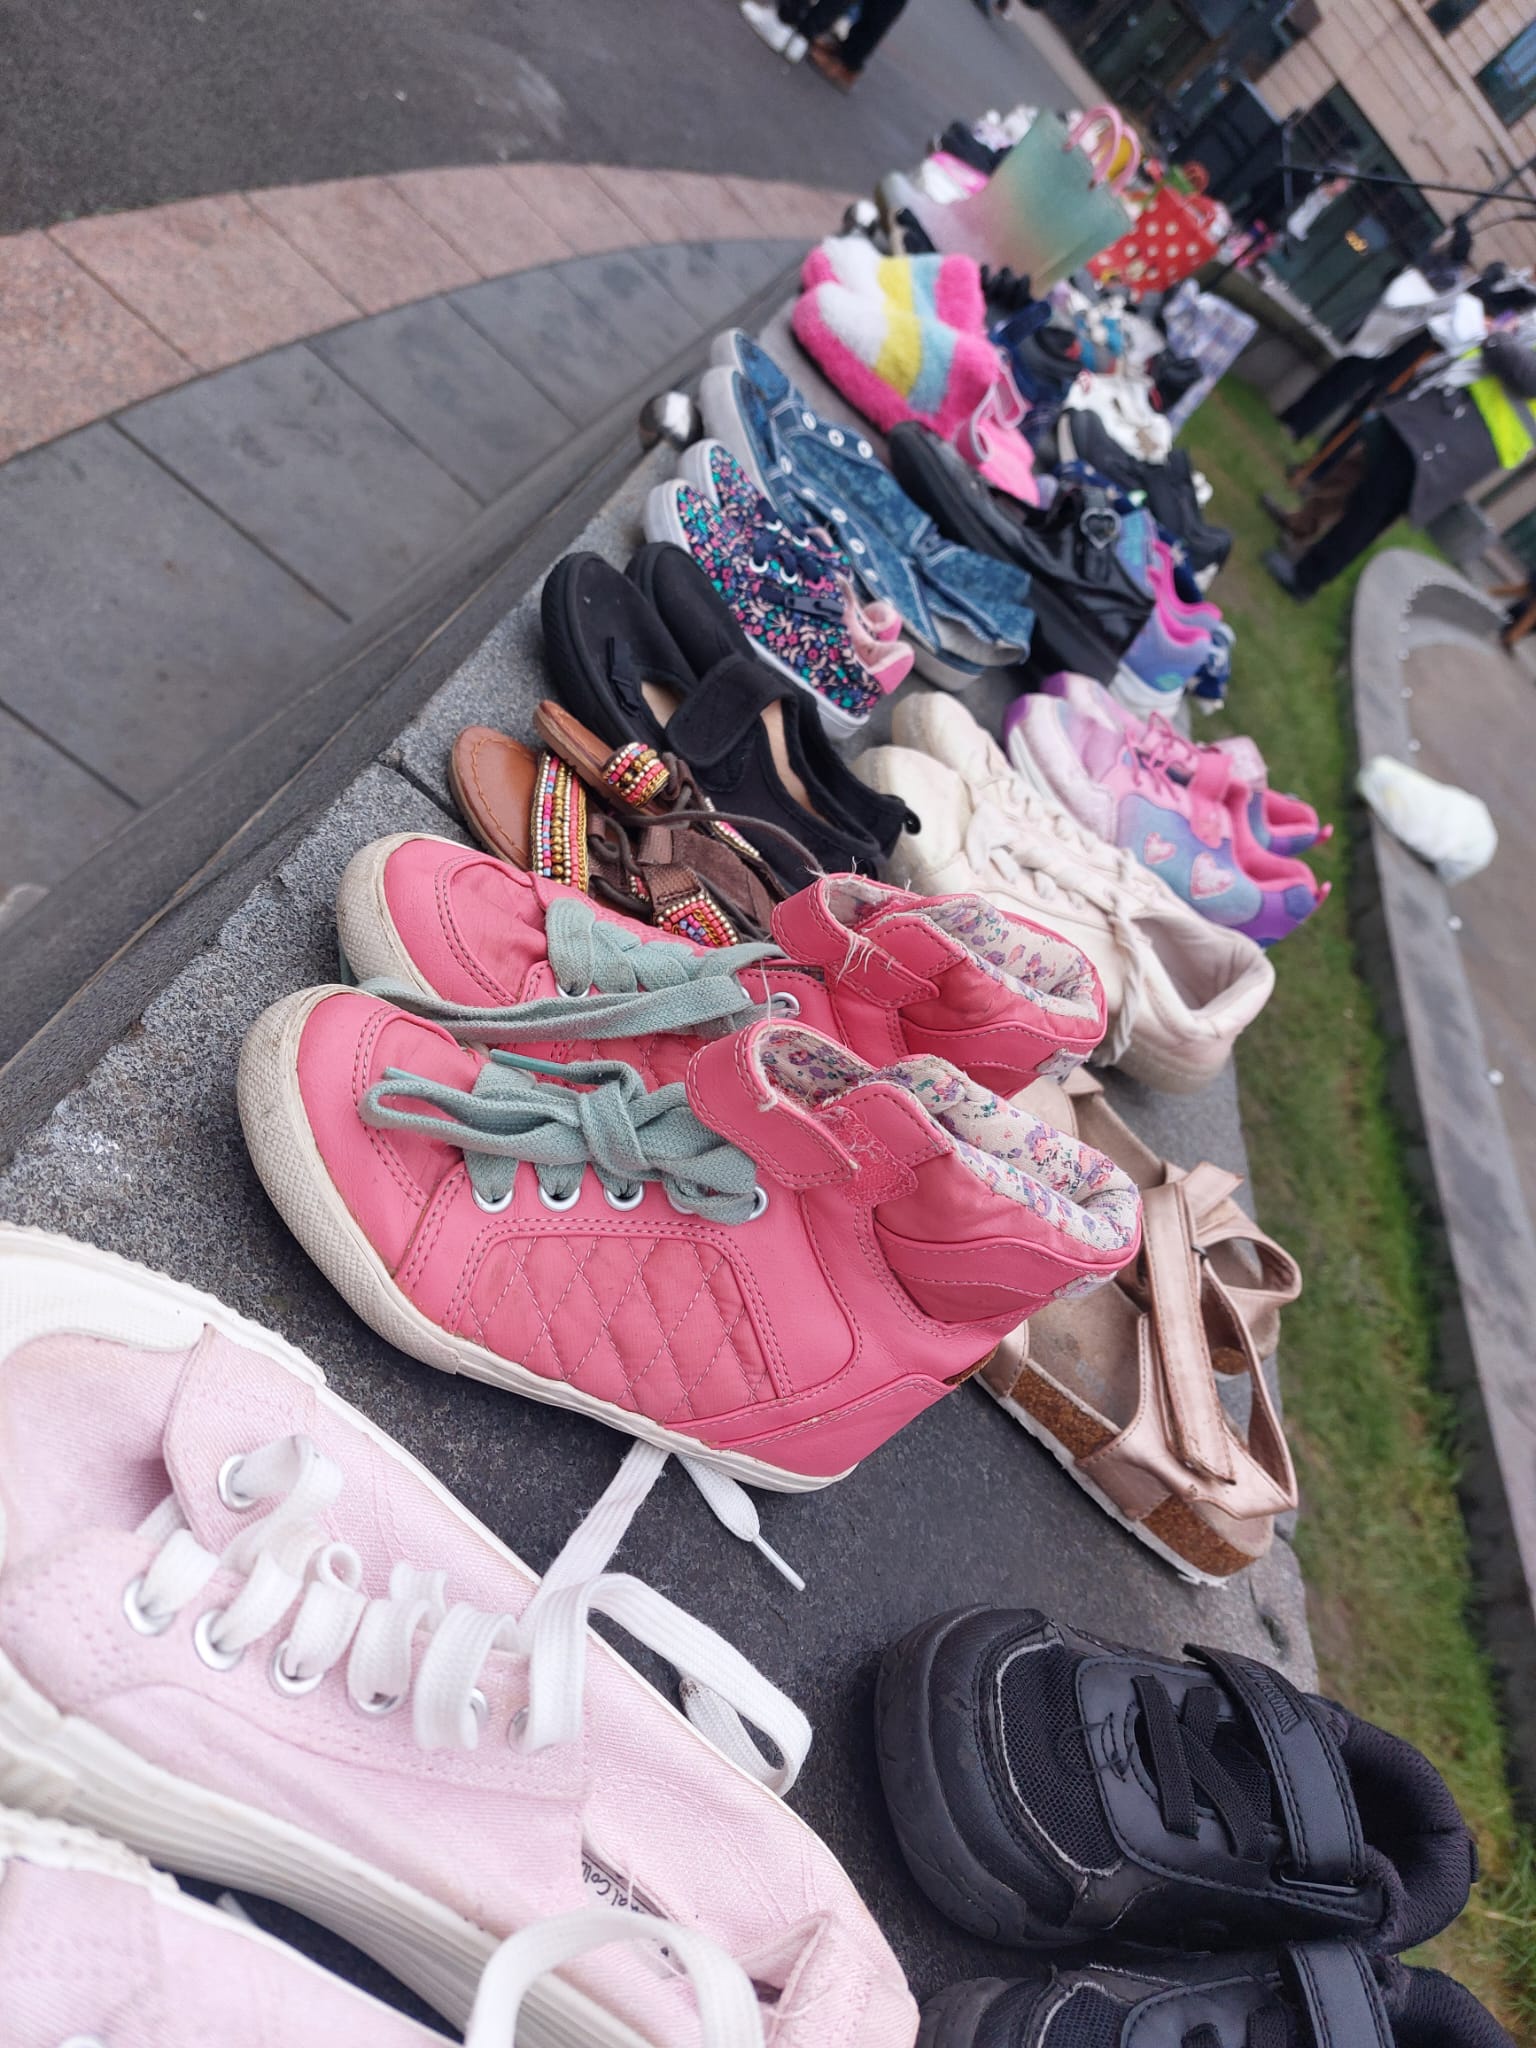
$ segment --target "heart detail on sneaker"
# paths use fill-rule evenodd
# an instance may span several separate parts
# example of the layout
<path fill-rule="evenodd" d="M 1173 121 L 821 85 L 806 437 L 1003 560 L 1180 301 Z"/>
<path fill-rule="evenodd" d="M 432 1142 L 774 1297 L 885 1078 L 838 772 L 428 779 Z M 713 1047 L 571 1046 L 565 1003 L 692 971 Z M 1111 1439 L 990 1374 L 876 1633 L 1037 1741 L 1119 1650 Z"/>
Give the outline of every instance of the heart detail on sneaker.
<path fill-rule="evenodd" d="M 1199 900 L 1219 896 L 1232 887 L 1235 877 L 1231 870 L 1223 866 L 1207 851 L 1196 856 L 1191 868 L 1190 891 L 1192 899 Z"/>
<path fill-rule="evenodd" d="M 1177 849 L 1174 843 L 1155 831 L 1148 833 L 1144 843 L 1142 857 L 1146 865 L 1158 865 L 1166 862 L 1175 856 Z"/>

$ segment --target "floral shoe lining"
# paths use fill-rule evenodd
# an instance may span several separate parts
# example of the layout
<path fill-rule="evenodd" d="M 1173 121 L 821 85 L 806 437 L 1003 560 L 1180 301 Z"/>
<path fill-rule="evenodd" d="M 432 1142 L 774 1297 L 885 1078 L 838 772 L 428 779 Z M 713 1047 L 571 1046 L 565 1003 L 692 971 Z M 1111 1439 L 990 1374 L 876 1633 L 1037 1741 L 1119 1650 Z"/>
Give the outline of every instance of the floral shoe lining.
<path fill-rule="evenodd" d="M 823 1039 L 786 1027 L 763 1034 L 758 1055 L 764 1076 L 779 1092 L 815 1108 L 866 1082 L 882 1080 L 908 1090 L 954 1141 L 957 1156 L 996 1194 L 1027 1209 L 1042 1222 L 1094 1250 L 1114 1255 L 1134 1245 L 1140 1221 L 1140 1198 L 1132 1178 L 1101 1153 L 970 1081 L 949 1063 L 934 1056 L 917 1056 L 878 1070 Z M 1057 1299 L 1089 1291 L 1100 1281 L 1090 1276 L 1069 1283 Z"/>

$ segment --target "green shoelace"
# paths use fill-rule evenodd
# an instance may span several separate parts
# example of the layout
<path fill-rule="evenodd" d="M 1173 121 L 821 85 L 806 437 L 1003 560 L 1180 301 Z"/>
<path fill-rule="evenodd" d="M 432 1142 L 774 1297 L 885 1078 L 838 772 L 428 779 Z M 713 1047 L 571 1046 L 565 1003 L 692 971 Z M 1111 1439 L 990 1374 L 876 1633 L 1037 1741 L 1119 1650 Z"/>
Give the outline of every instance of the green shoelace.
<path fill-rule="evenodd" d="M 751 1158 L 704 1125 L 690 1108 L 682 1082 L 647 1091 L 637 1070 L 622 1061 L 555 1062 L 493 1050 L 469 1092 L 391 1067 L 363 1096 L 359 1114 L 373 1127 L 418 1133 L 461 1148 L 476 1200 L 489 1211 L 510 1203 L 519 1163 L 532 1163 L 546 1207 L 561 1209 L 576 1203 L 585 1168 L 594 1169 L 614 1208 L 636 1207 L 646 1182 L 660 1182 L 676 1208 L 732 1225 L 750 1220 L 765 1206 Z M 441 1116 L 392 1106 L 392 1098 L 406 1098 L 442 1112 Z"/>
<path fill-rule="evenodd" d="M 548 958 L 562 994 L 511 1006 L 483 1008 L 453 1004 L 387 978 L 369 981 L 365 991 L 470 1039 L 512 1042 L 573 1036 L 593 1040 L 635 1037 L 658 1033 L 724 1034 L 775 1013 L 773 999 L 755 1000 L 737 977 L 750 967 L 783 957 L 778 948 L 761 942 L 699 952 L 674 939 L 644 935 L 597 916 L 592 905 L 577 898 L 558 898 L 548 906 L 544 925 Z"/>

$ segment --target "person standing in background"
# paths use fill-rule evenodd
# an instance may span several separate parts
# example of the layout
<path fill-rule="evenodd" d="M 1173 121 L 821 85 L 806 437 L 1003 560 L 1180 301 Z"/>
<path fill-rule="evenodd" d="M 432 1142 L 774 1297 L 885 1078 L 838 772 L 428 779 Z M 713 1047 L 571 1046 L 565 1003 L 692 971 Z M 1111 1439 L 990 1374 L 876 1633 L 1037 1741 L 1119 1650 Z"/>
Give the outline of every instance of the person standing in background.
<path fill-rule="evenodd" d="M 760 38 L 790 62 L 807 56 L 822 76 L 845 92 L 852 89 L 871 55 L 904 11 L 906 0 L 861 0 L 856 21 L 841 43 L 831 33 L 837 23 L 851 8 L 851 0 L 776 0 L 741 0 L 741 13 Z"/>

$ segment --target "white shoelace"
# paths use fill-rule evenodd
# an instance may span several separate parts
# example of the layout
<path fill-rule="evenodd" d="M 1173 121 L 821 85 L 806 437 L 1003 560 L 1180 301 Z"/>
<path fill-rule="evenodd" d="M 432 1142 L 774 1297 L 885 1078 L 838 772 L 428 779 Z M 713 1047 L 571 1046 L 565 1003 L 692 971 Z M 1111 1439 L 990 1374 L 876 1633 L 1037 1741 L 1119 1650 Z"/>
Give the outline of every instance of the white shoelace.
<path fill-rule="evenodd" d="M 527 1991 L 540 1976 L 586 1952 L 615 1942 L 665 1945 L 669 1958 L 687 1971 L 697 2000 L 702 2048 L 761 2048 L 764 2040 L 760 2007 L 752 1984 L 735 1960 L 697 1931 L 614 1908 L 587 1908 L 531 1927 L 503 1942 L 483 1971 L 464 2048 L 512 2048 L 518 2014 Z"/>
<path fill-rule="evenodd" d="M 736 1764 L 780 1794 L 792 1786 L 809 1746 L 811 1730 L 801 1711 L 719 1635 L 635 1577 L 606 1570 L 611 1555 L 666 1464 L 667 1452 L 636 1441 L 604 1494 L 568 1539 L 520 1618 L 447 1601 L 446 1573 L 395 1562 L 385 1599 L 368 1599 L 360 1590 L 364 1562 L 350 1545 L 330 1539 L 320 1519 L 343 1489 L 342 1470 L 307 1437 L 292 1435 L 228 1460 L 217 1477 L 220 1497 L 237 1512 L 272 1503 L 217 1555 L 196 1541 L 173 1494 L 148 1516 L 137 1532 L 160 1545 L 146 1571 L 124 1590 L 124 1612 L 140 1631 L 159 1634 L 222 1570 L 242 1575 L 245 1583 L 226 1607 L 203 1611 L 193 1628 L 196 1651 L 213 1669 L 228 1669 L 264 1636 L 274 1638 L 268 1671 L 274 1688 L 288 1696 L 311 1692 L 345 1656 L 347 1690 L 358 1712 L 384 1716 L 410 1700 L 414 1738 L 423 1749 L 478 1746 L 488 1708 L 476 1681 L 493 1650 L 528 1660 L 529 1702 L 506 1732 L 509 1742 L 530 1752 L 580 1736 L 589 1614 L 602 1612 L 679 1670 L 683 1707 L 702 1734 Z M 712 1506 L 719 1502 L 749 1541 L 755 1536 L 756 1510 L 735 1482 L 681 1460 Z M 770 1739 L 783 1761 L 773 1765 L 748 1732 L 748 1721 Z M 418 1637 L 427 1645 L 416 1663 Z"/>
<path fill-rule="evenodd" d="M 1095 906 L 1105 917 L 1125 967 L 1123 998 L 1098 1055 L 1106 1064 L 1116 1063 L 1131 1042 L 1142 1002 L 1144 986 L 1143 942 L 1121 892 L 1107 876 L 1079 869 L 1069 881 L 1068 856 L 1064 852 L 1059 869 L 1018 856 L 1018 832 L 1002 809 L 986 798 L 976 804 L 965 836 L 964 857 L 978 875 L 992 874 L 1019 895 L 1034 894 L 1047 907 L 1057 895 L 1080 907 Z M 1037 827 L 1054 821 L 1043 805 L 1038 816 L 1024 810 L 1033 800 L 1025 796 L 1019 805 L 1025 822 Z M 1069 845 L 1068 832 L 1080 837 L 1080 829 L 1063 815 L 1062 822 L 1069 829 L 1056 835 Z"/>

